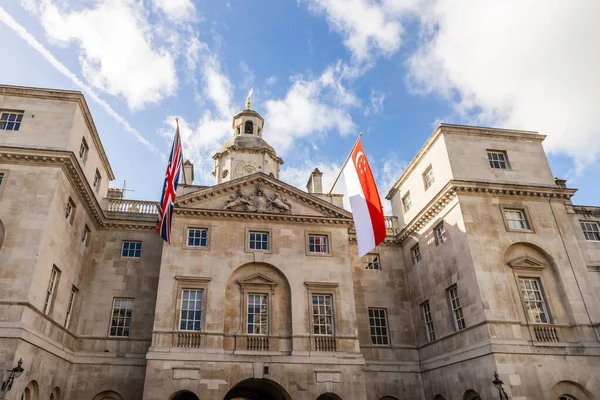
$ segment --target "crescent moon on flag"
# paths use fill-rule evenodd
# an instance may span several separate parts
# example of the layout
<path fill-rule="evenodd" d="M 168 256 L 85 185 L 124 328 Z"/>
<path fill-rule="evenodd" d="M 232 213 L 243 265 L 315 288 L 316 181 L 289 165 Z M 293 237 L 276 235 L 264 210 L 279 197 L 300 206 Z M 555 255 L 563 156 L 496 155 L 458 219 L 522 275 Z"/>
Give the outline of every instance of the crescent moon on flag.
<path fill-rule="evenodd" d="M 358 163 L 359 161 L 361 156 L 366 158 L 364 153 L 363 151 L 359 151 L 356 156 L 355 161 L 355 167 L 356 165 L 357 169 L 360 169 L 360 166 L 359 168 Z M 364 169 L 363 167 L 362 169 Z"/>

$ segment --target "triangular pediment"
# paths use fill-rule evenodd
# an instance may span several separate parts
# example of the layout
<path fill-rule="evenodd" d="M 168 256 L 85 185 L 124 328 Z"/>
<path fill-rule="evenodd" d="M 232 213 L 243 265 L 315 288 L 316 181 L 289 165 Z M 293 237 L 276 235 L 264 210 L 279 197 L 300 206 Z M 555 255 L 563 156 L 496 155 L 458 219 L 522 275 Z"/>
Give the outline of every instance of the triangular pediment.
<path fill-rule="evenodd" d="M 542 262 L 532 257 L 528 256 L 523 256 L 512 260 L 507 263 L 510 267 L 515 268 L 523 268 L 538 269 L 542 269 L 546 267 L 545 263 Z"/>
<path fill-rule="evenodd" d="M 243 286 L 246 285 L 258 285 L 273 286 L 277 286 L 278 283 L 271 279 L 260 273 L 257 273 L 250 276 L 243 278 L 238 279 L 238 283 Z"/>
<path fill-rule="evenodd" d="M 251 214 L 262 215 L 266 218 L 281 217 L 309 217 L 342 220 L 351 223 L 352 215 L 347 211 L 267 175 L 261 172 L 180 196 L 175 203 L 175 211 L 184 213 L 207 211 L 214 215 L 225 214 Z"/>

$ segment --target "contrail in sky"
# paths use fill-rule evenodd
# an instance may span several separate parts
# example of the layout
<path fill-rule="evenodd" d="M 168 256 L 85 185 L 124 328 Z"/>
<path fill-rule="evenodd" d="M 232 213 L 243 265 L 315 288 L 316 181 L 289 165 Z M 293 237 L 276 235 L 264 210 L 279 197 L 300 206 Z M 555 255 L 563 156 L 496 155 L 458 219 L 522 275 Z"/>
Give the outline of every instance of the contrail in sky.
<path fill-rule="evenodd" d="M 90 87 L 81 80 L 63 64 L 32 35 L 7 12 L 0 6 L 0 20 L 4 23 L 33 48 L 41 54 L 54 68 L 68 78 L 88 96 L 101 106 L 108 114 L 124 127 L 126 131 L 134 135 L 137 140 L 150 151 L 166 159 L 166 155 L 162 153 L 137 130 L 133 127 L 104 100 Z"/>

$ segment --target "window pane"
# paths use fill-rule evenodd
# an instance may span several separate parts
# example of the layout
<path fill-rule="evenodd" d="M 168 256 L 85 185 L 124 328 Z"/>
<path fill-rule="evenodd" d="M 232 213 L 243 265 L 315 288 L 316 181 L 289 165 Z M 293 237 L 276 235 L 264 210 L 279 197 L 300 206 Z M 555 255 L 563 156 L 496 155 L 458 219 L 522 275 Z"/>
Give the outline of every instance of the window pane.
<path fill-rule="evenodd" d="M 180 330 L 187 330 L 198 331 L 201 329 L 202 313 L 202 305 L 203 291 L 200 289 L 183 289 L 181 299 L 180 324 Z"/>

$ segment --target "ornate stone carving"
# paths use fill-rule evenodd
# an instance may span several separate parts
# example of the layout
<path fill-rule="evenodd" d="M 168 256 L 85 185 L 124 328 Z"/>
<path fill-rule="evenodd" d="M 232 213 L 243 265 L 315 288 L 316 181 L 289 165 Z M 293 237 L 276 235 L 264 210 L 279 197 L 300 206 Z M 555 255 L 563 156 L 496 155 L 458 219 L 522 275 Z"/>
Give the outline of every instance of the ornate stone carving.
<path fill-rule="evenodd" d="M 268 196 L 263 190 L 260 184 L 257 184 L 254 190 L 246 194 L 239 187 L 234 194 L 224 203 L 223 210 L 243 211 L 263 213 L 291 214 L 291 205 L 288 200 L 282 197 L 276 192 L 271 196 Z"/>

